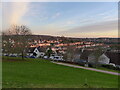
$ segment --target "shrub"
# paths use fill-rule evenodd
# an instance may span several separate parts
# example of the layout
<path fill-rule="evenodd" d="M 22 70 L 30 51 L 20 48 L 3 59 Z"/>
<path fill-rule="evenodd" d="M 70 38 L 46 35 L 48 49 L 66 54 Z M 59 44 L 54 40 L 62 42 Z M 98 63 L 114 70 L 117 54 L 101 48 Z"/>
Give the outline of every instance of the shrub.
<path fill-rule="evenodd" d="M 110 69 L 116 70 L 120 70 L 120 68 L 118 67 L 116 67 L 112 65 L 106 64 L 104 64 L 100 66 Z"/>

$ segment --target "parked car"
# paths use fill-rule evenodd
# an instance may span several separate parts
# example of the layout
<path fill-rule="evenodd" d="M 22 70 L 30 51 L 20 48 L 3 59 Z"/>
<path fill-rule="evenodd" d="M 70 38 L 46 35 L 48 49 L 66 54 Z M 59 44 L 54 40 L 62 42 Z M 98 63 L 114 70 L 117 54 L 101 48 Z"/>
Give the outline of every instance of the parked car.
<path fill-rule="evenodd" d="M 24 58 L 30 58 L 30 56 L 24 56 Z"/>
<path fill-rule="evenodd" d="M 18 57 L 15 55 L 8 55 L 11 57 Z"/>
<path fill-rule="evenodd" d="M 34 56 L 30 56 L 30 58 L 37 58 Z"/>
<path fill-rule="evenodd" d="M 53 60 L 62 61 L 64 59 L 60 56 L 54 56 Z"/>
<path fill-rule="evenodd" d="M 49 57 L 47 56 L 42 57 L 45 59 L 46 59 Z"/>
<path fill-rule="evenodd" d="M 8 54 L 4 54 L 4 56 L 10 56 Z"/>

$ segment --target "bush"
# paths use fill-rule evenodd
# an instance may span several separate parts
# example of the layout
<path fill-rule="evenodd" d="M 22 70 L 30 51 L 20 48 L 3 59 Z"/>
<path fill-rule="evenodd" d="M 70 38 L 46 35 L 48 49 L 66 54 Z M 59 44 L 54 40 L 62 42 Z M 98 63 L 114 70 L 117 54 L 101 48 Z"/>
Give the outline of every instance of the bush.
<path fill-rule="evenodd" d="M 120 72 L 120 66 L 116 65 L 116 66 L 115 70 L 119 70 Z"/>
<path fill-rule="evenodd" d="M 114 65 L 103 64 L 100 66 L 107 68 L 112 68 L 113 66 Z"/>
<path fill-rule="evenodd" d="M 88 66 L 91 67 L 95 67 L 93 65 L 89 63 Z"/>
<path fill-rule="evenodd" d="M 110 69 L 116 70 L 120 70 L 120 68 L 119 67 L 115 67 L 112 65 L 106 64 L 104 64 L 100 66 Z"/>
<path fill-rule="evenodd" d="M 83 63 L 77 63 L 78 65 L 82 66 L 86 65 Z"/>

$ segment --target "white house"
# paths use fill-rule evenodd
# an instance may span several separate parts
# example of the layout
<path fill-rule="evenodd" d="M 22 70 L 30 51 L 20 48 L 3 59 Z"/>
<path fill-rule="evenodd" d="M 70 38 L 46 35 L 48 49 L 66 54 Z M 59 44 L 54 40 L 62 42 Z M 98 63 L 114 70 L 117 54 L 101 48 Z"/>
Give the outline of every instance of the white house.
<path fill-rule="evenodd" d="M 94 54 L 90 54 L 88 57 L 88 62 L 92 63 L 96 63 L 94 62 L 98 61 L 98 63 L 103 64 L 109 64 L 110 63 L 110 59 L 103 53 L 104 54 L 100 54 L 97 59 L 96 56 Z"/>
<path fill-rule="evenodd" d="M 37 47 L 30 48 L 27 55 L 31 56 L 35 56 L 35 58 L 42 57 L 46 54 L 41 50 L 43 49 L 39 47 L 41 46 Z"/>
<path fill-rule="evenodd" d="M 94 63 L 98 62 L 100 64 L 111 64 L 111 63 L 116 65 L 120 65 L 120 59 L 119 61 L 120 53 L 118 52 L 108 52 L 110 51 L 105 52 L 97 53 L 97 57 L 96 54 L 94 51 L 95 50 L 85 50 L 81 53 L 80 60 L 84 60 L 89 63 Z"/>
<path fill-rule="evenodd" d="M 110 60 L 104 53 L 100 54 L 96 57 L 95 54 L 94 55 L 93 53 L 89 55 L 88 58 L 88 62 L 90 63 L 94 63 L 98 62 L 100 64 L 109 64 L 110 62 Z"/>
<path fill-rule="evenodd" d="M 43 57 L 45 54 L 45 53 L 40 51 L 40 49 L 36 48 L 35 49 L 33 52 L 34 53 L 36 53 L 36 58 L 41 57 L 39 56 Z"/>
<path fill-rule="evenodd" d="M 104 54 L 103 54 L 99 57 L 98 61 L 99 63 L 104 64 L 109 64 L 110 62 L 110 58 L 109 58 Z"/>

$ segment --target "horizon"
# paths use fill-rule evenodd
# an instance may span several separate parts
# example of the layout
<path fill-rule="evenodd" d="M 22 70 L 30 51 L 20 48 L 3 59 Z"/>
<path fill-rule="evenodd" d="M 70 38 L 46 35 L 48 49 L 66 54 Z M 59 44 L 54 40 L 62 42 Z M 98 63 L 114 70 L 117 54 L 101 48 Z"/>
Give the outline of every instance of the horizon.
<path fill-rule="evenodd" d="M 76 37 L 72 36 L 74 37 L 66 36 L 55 35 L 51 35 L 43 34 L 45 35 L 41 34 L 31 34 L 34 35 L 38 36 L 36 35 L 40 36 L 38 35 L 43 36 L 50 36 L 57 37 L 61 37 L 74 38 L 115 38 L 119 39 L 120 37 L 108 37 L 102 36 L 104 37 L 100 36 L 102 37 Z"/>
<path fill-rule="evenodd" d="M 120 39 L 120 37 L 74 37 L 66 36 L 54 35 L 41 34 L 31 34 L 29 35 L 36 36 L 45 36 L 56 37 L 60 37 L 73 38 L 113 38 Z M 14 35 L 13 34 L 13 36 L 14 36 Z"/>
<path fill-rule="evenodd" d="M 45 35 L 56 36 L 61 36 L 77 38 L 97 38 L 104 37 L 113 38 L 117 38 L 118 36 L 118 29 L 117 31 L 118 25 L 117 26 L 118 18 L 118 3 L 116 2 L 25 2 L 27 3 L 21 2 L 3 2 L 2 9 L 3 13 L 1 14 L 0 15 L 4 17 L 3 18 L 2 29 L 5 30 L 9 28 L 12 24 L 20 25 L 24 25 L 28 26 L 31 30 L 33 34 Z"/>

